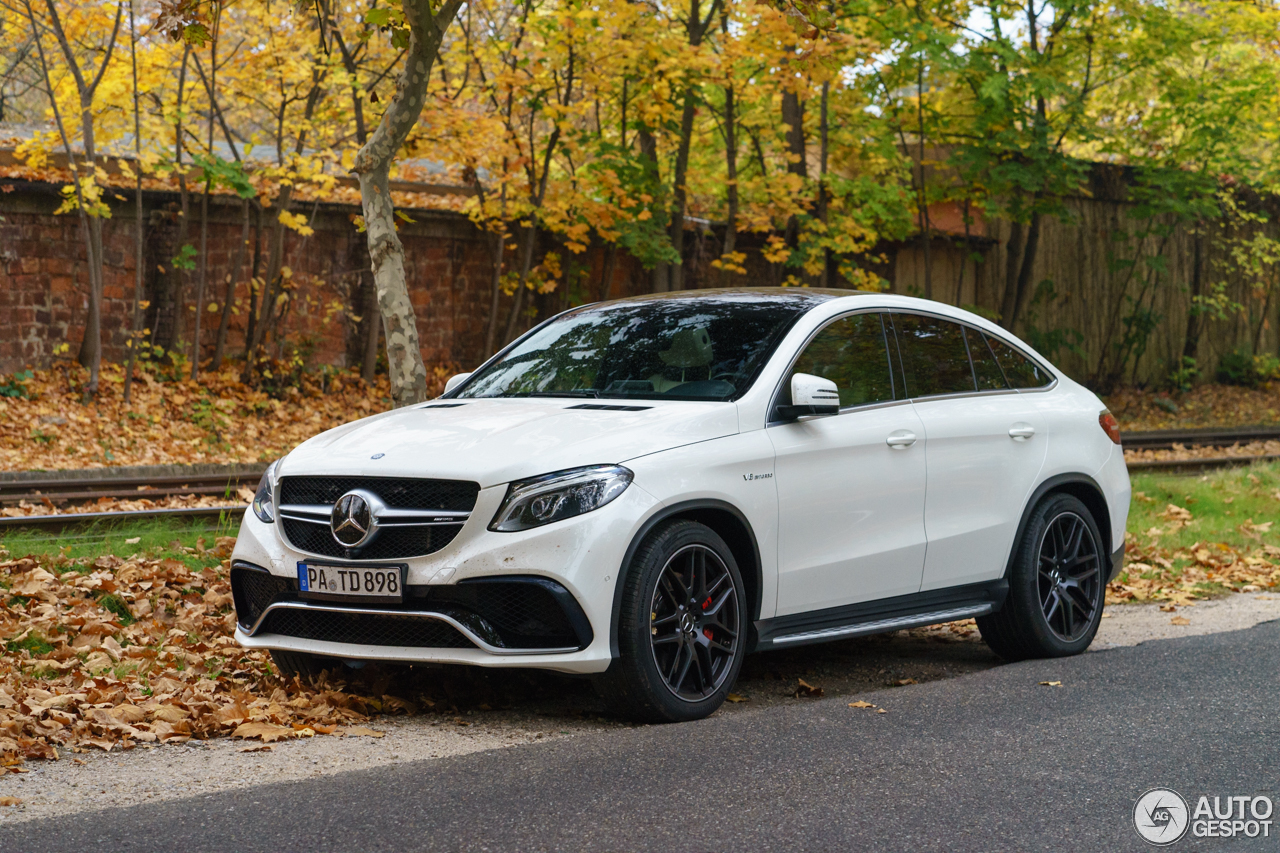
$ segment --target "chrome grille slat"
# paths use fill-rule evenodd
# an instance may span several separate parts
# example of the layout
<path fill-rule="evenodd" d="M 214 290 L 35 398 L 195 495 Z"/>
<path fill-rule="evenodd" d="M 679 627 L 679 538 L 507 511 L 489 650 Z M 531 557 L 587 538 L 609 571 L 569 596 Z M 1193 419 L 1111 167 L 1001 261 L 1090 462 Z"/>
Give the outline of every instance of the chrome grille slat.
<path fill-rule="evenodd" d="M 410 558 L 434 553 L 449 544 L 470 516 L 480 487 L 473 482 L 418 479 L 295 476 L 281 478 L 278 513 L 284 538 L 292 547 L 309 555 L 339 559 L 368 561 Z M 358 550 L 345 548 L 332 537 L 329 526 L 333 503 L 352 489 L 363 489 L 376 495 L 387 505 L 378 515 L 379 533 L 373 540 Z"/>

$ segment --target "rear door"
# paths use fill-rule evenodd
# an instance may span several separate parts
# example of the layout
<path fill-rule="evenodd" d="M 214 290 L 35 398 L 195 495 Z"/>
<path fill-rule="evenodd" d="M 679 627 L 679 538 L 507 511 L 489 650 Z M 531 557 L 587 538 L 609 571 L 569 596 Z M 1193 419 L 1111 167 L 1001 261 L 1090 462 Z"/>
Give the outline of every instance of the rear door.
<path fill-rule="evenodd" d="M 775 474 L 779 506 L 779 549 L 778 616 L 782 616 L 918 591 L 924 565 L 925 454 L 922 425 L 894 375 L 889 354 L 889 339 L 880 312 L 852 314 L 832 321 L 810 340 L 785 381 L 780 404 L 789 404 L 790 376 L 799 371 L 835 381 L 841 397 L 841 413 L 771 424 L 767 431 L 776 451 Z"/>
<path fill-rule="evenodd" d="M 927 489 L 925 507 L 925 527 L 928 544 L 921 587 L 923 591 L 997 579 L 1003 574 L 1026 500 L 1034 487 L 1045 458 L 1049 437 L 1035 400 L 1014 390 L 981 331 L 945 318 L 907 312 L 893 312 L 907 391 L 923 424 L 926 441 Z"/>

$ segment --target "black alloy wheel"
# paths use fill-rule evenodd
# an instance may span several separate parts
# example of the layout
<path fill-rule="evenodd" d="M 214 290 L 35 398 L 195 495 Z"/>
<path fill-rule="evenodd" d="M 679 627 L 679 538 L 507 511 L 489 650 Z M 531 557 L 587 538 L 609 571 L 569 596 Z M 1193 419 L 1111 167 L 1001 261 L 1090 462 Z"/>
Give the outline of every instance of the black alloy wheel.
<path fill-rule="evenodd" d="M 1097 632 L 1103 610 L 1107 568 L 1104 540 L 1090 511 L 1075 495 L 1056 493 L 1044 497 L 1029 514 L 1011 560 L 1008 595 L 1000 610 L 976 620 L 983 639 L 998 656 L 1010 661 L 1079 654 L 1087 649 Z"/>
<path fill-rule="evenodd" d="M 686 701 L 697 702 L 707 699 L 721 687 L 732 668 L 741 640 L 738 613 L 738 591 L 732 574 L 716 552 L 704 544 L 691 544 L 680 549 L 666 561 L 654 590 L 650 610 L 650 651 L 664 683 L 674 695 Z"/>
<path fill-rule="evenodd" d="M 1101 583 L 1101 557 L 1096 539 L 1085 520 L 1075 513 L 1067 511 L 1060 514 L 1051 521 L 1041 540 L 1039 559 L 1038 583 L 1042 612 L 1051 631 L 1064 642 L 1071 643 L 1080 639 L 1092 623 L 1099 599 L 1098 588 Z"/>
<path fill-rule="evenodd" d="M 640 543 L 620 578 L 621 594 L 617 633 L 618 655 L 607 671 L 593 678 L 597 688 L 615 713 L 642 722 L 678 722 L 704 718 L 720 707 L 738 676 L 746 650 L 748 621 L 745 587 L 731 549 L 719 535 L 700 522 L 677 520 L 660 524 Z"/>

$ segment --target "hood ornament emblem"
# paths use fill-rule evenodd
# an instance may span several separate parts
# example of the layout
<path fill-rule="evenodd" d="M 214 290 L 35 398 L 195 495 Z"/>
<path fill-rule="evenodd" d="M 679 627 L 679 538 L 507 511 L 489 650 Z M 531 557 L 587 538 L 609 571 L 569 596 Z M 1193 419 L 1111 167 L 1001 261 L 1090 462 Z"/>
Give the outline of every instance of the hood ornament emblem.
<path fill-rule="evenodd" d="M 332 507 L 330 523 L 333 539 L 345 548 L 354 549 L 365 545 L 372 540 L 378 531 L 377 518 L 377 509 L 381 509 L 381 502 L 373 495 L 363 490 L 353 490 L 343 495 Z"/>

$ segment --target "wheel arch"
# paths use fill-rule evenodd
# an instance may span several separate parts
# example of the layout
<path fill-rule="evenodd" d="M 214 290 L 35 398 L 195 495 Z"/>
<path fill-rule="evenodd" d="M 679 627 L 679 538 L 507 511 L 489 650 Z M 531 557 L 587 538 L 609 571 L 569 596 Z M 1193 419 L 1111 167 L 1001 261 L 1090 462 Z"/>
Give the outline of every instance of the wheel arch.
<path fill-rule="evenodd" d="M 615 585 L 609 631 L 610 654 L 613 659 L 619 659 L 618 632 L 623 586 L 623 577 L 640 545 L 659 525 L 675 520 L 691 520 L 705 525 L 724 539 L 739 566 L 748 600 L 748 617 L 746 623 L 751 634 L 748 638 L 747 649 L 752 649 L 754 642 L 754 623 L 759 617 L 763 588 L 763 570 L 758 543 L 753 529 L 746 517 L 738 508 L 727 502 L 713 499 L 681 501 L 663 508 L 648 519 L 632 539 L 624 555 Z"/>
<path fill-rule="evenodd" d="M 1069 494 L 1080 500 L 1090 512 L 1104 540 L 1104 554 L 1109 558 L 1117 547 L 1113 533 L 1109 509 L 1102 487 L 1091 477 L 1081 473 L 1066 473 L 1053 476 L 1041 483 L 1026 502 L 1006 565 L 1004 575 L 1006 579 L 1010 576 L 1014 559 L 1032 513 L 1043 499 L 1052 494 Z M 1123 544 L 1123 530 L 1120 539 Z"/>

